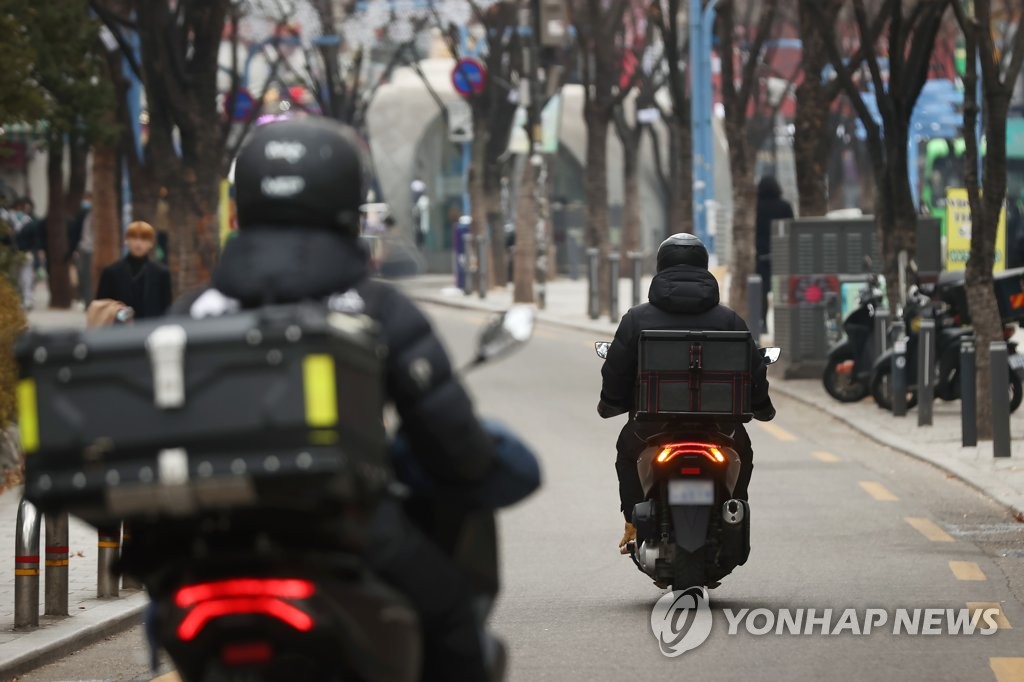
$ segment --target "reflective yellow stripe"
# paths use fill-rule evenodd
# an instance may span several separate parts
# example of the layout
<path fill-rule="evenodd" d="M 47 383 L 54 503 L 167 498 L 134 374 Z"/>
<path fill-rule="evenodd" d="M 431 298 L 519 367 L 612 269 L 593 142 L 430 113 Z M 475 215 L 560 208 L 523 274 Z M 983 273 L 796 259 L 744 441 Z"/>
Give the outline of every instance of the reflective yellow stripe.
<path fill-rule="evenodd" d="M 47 560 L 45 563 L 46 566 L 52 566 L 56 567 L 63 566 L 69 566 L 69 560 L 65 559 L 63 560 Z"/>
<path fill-rule="evenodd" d="M 306 420 L 308 425 L 313 428 L 334 426 L 337 422 L 337 403 L 334 359 L 328 354 L 317 354 L 305 357 L 303 363 L 304 391 Z"/>
<path fill-rule="evenodd" d="M 37 393 L 34 379 L 23 379 L 17 384 L 17 397 L 19 420 L 19 426 L 22 448 L 26 454 L 36 452 L 39 447 L 39 429 L 37 407 Z"/>
<path fill-rule="evenodd" d="M 115 541 L 98 541 L 98 547 L 103 548 L 120 548 L 120 543 Z"/>
<path fill-rule="evenodd" d="M 15 576 L 37 576 L 39 573 L 39 569 L 15 569 Z"/>

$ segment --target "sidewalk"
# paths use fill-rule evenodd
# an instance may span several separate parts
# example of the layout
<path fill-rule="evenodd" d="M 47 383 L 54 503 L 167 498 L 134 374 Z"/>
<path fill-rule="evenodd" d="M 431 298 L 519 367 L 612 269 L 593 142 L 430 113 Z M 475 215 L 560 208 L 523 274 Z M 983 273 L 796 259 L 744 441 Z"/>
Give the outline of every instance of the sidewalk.
<path fill-rule="evenodd" d="M 21 488 L 12 488 L 0 494 L 0 545 L 10 553 L 4 560 L 5 569 L 0 576 L 0 680 L 6 680 L 23 671 L 85 646 L 120 628 L 138 621 L 147 601 L 144 593 L 123 591 L 120 599 L 97 599 L 97 534 L 95 529 L 74 518 L 69 521 L 69 592 L 67 617 L 40 616 L 40 627 L 32 631 L 14 631 L 14 554 L 17 511 L 21 496 Z M 29 313 L 29 323 L 32 327 L 44 329 L 84 327 L 84 312 L 41 310 Z M 44 582 L 44 570 L 40 576 L 40 615 L 43 610 Z M 41 533 L 41 554 L 45 546 L 45 523 Z"/>
<path fill-rule="evenodd" d="M 769 372 L 772 391 L 785 395 L 837 418 L 874 441 L 939 467 L 1020 514 L 1024 514 L 1024 409 L 1011 417 L 1012 457 L 1000 461 L 992 457 L 992 442 L 981 442 L 977 447 L 961 448 L 960 403 L 936 401 L 933 410 L 933 426 L 918 427 L 916 408 L 902 419 L 878 408 L 870 398 L 856 404 L 842 404 L 830 398 L 818 380 L 784 380 L 773 378 Z M 593 332 L 594 340 L 611 339 L 617 325 L 606 320 L 591 321 L 586 314 L 587 285 L 585 280 L 560 279 L 548 285 L 547 308 L 538 312 L 538 319 L 544 323 Z M 486 300 L 464 295 L 450 286 L 451 278 L 429 276 L 400 281 L 396 283 L 415 299 L 449 306 L 499 311 L 512 304 L 511 290 L 490 292 Z M 620 283 L 620 309 L 623 313 L 631 304 L 631 283 L 623 279 Z M 649 279 L 644 279 L 642 300 L 646 300 Z"/>

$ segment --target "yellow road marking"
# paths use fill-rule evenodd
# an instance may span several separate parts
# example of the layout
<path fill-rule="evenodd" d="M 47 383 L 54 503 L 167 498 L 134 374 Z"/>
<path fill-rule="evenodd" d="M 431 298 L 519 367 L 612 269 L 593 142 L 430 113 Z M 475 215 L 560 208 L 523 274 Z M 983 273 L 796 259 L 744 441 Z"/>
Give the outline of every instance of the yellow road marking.
<path fill-rule="evenodd" d="M 860 486 L 877 501 L 895 501 L 899 499 L 881 483 L 868 481 L 861 481 Z"/>
<path fill-rule="evenodd" d="M 966 561 L 950 561 L 949 564 L 951 570 L 957 579 L 963 581 L 983 581 L 987 580 L 986 576 L 977 563 Z"/>
<path fill-rule="evenodd" d="M 1018 682 L 1024 678 L 1024 658 L 996 657 L 992 657 L 989 661 L 997 682 Z"/>
<path fill-rule="evenodd" d="M 758 427 L 770 434 L 778 440 L 786 442 L 790 442 L 798 440 L 797 437 L 778 426 L 767 422 L 756 422 Z"/>
<path fill-rule="evenodd" d="M 154 678 L 153 677 L 151 682 L 181 682 L 181 679 L 177 672 L 170 672 Z"/>
<path fill-rule="evenodd" d="M 913 517 L 906 517 L 905 521 L 917 530 L 929 540 L 936 542 L 954 542 L 953 538 L 933 522 L 927 518 Z"/>
<path fill-rule="evenodd" d="M 999 603 L 991 602 L 967 602 L 967 609 L 972 612 L 972 616 L 975 611 L 981 611 L 991 609 L 997 609 L 998 613 L 994 619 L 999 629 L 1013 629 L 1006 617 Z M 984 628 L 988 624 L 983 620 L 979 620 L 979 626 Z"/>
<path fill-rule="evenodd" d="M 840 458 L 835 455 L 828 452 L 820 451 L 815 451 L 811 455 L 820 461 L 827 463 L 836 463 L 841 461 Z"/>

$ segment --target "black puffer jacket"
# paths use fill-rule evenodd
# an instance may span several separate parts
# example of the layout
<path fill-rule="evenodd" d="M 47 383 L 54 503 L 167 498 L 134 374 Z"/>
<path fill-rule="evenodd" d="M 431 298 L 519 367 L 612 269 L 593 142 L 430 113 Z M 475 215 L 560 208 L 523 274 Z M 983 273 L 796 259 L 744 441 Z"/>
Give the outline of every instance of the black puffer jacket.
<path fill-rule="evenodd" d="M 457 486 L 477 483 L 490 471 L 495 461 L 494 444 L 477 419 L 470 398 L 452 370 L 448 356 L 426 317 L 408 298 L 388 284 L 368 279 L 368 257 L 360 243 L 325 230 L 293 228 L 288 229 L 249 227 L 229 242 L 213 277 L 215 290 L 246 308 L 268 304 L 332 298 L 332 306 L 347 312 L 366 314 L 379 323 L 388 352 L 386 373 L 387 393 L 401 417 L 402 429 L 414 445 L 423 468 L 437 483 Z M 191 311 L 195 316 L 204 299 L 203 294 L 175 307 L 181 312 Z"/>
<path fill-rule="evenodd" d="M 631 308 L 621 320 L 602 370 L 603 382 L 600 401 L 606 406 L 632 412 L 634 408 L 634 388 L 637 375 L 639 332 L 646 330 L 679 330 L 748 331 L 748 327 L 742 318 L 729 308 L 719 304 L 720 297 L 717 281 L 706 269 L 688 265 L 676 265 L 660 271 L 652 281 L 649 293 L 649 302 Z M 755 413 L 769 412 L 773 410 L 768 392 L 765 362 L 751 340 L 752 368 L 752 406 Z"/>

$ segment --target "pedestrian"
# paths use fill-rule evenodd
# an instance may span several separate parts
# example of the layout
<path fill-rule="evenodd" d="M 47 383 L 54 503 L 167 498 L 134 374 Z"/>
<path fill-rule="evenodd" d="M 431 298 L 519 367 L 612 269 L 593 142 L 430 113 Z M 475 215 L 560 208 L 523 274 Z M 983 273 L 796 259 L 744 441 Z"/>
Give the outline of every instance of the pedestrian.
<path fill-rule="evenodd" d="M 24 258 L 19 276 L 19 285 L 23 306 L 30 311 L 34 305 L 34 289 L 37 278 L 43 278 L 45 258 L 45 220 L 37 218 L 34 214 L 34 204 L 28 197 L 19 199 L 15 206 L 15 239 L 18 250 L 22 253 Z"/>
<path fill-rule="evenodd" d="M 767 331 L 768 294 L 771 290 L 771 225 L 773 221 L 793 218 L 794 214 L 791 204 L 783 198 L 781 186 L 773 176 L 763 176 L 759 182 L 757 191 L 756 224 L 757 272 L 762 280 L 762 292 L 761 329 Z"/>
<path fill-rule="evenodd" d="M 172 296 L 170 273 L 166 267 L 150 259 L 156 242 L 156 231 L 150 224 L 142 221 L 136 221 L 129 224 L 126 234 L 127 255 L 104 269 L 100 277 L 95 303 L 112 300 L 120 302 L 132 308 L 136 319 L 157 317 L 165 314 L 171 304 Z"/>

